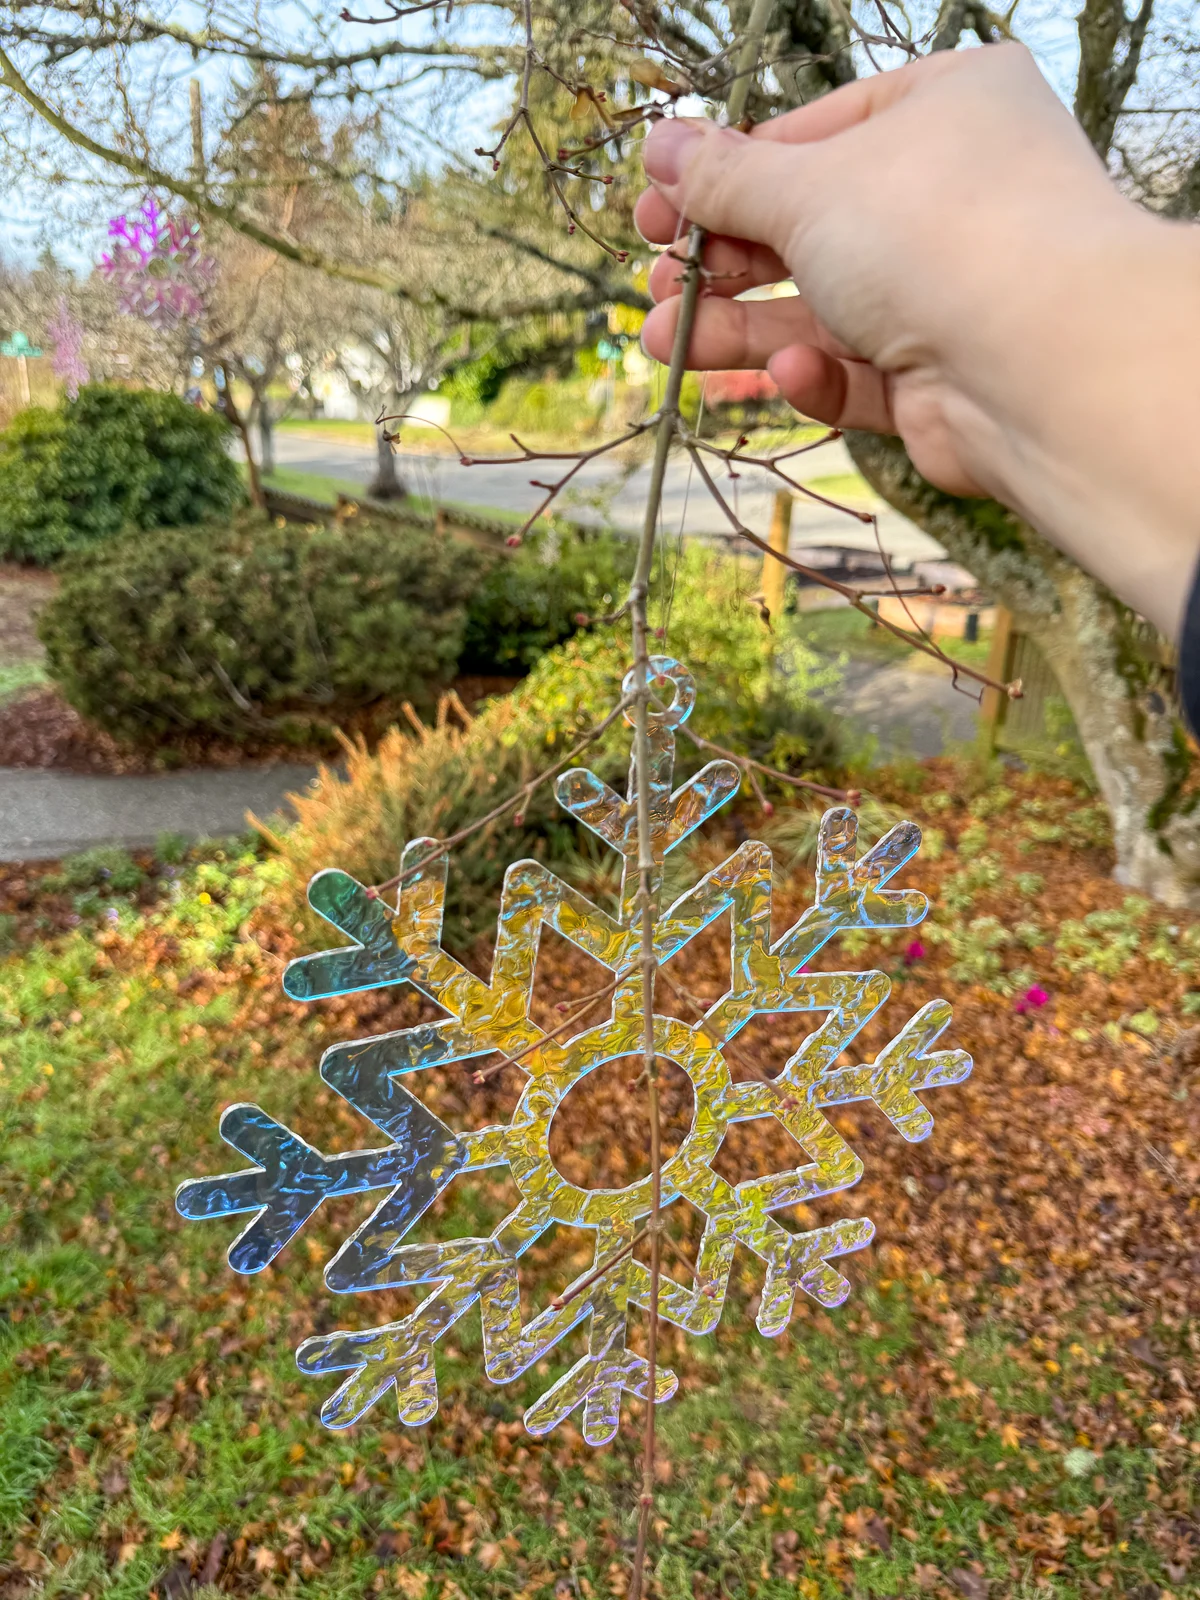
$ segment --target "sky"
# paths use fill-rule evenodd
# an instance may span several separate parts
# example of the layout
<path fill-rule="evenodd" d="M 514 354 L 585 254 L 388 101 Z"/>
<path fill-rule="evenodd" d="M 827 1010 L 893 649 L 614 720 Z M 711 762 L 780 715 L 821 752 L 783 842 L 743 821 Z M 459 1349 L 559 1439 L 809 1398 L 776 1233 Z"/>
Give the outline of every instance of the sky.
<path fill-rule="evenodd" d="M 116 193 L 99 194 L 89 186 L 67 183 L 52 194 L 36 193 L 32 185 L 9 185 L 0 197 L 0 247 L 7 258 L 29 263 L 48 244 L 61 262 L 85 273 L 103 250 L 106 218 L 136 204 L 137 196 L 130 190 L 123 202 Z M 1056 0 L 1027 0 L 1020 13 L 1021 32 L 1031 44 L 1056 90 L 1069 100 L 1079 57 L 1072 5 Z M 215 109 L 231 84 L 227 60 L 209 60 L 198 65 L 181 51 L 158 86 L 161 99 L 158 115 L 164 127 L 169 122 L 178 137 L 186 138 L 187 78 L 200 76 L 207 102 Z M 479 86 L 462 104 L 455 120 L 455 142 L 464 156 L 485 142 L 510 100 L 511 89 L 502 83 Z M 378 29 L 355 24 L 338 24 L 338 43 L 353 47 L 376 42 L 382 33 L 395 38 L 394 26 L 402 26 L 416 39 L 429 25 L 420 18 Z M 281 35 L 298 39 L 309 31 L 304 12 L 293 0 L 272 8 L 273 25 Z M 461 12 L 463 30 L 477 39 L 487 38 L 488 13 Z M 152 86 L 149 70 L 139 81 L 137 64 L 129 89 L 134 100 Z M 19 113 L 12 105 L 0 111 L 0 122 Z M 185 19 L 189 6 L 173 7 L 176 20 Z M 423 109 L 419 93 L 414 102 L 419 122 Z"/>
<path fill-rule="evenodd" d="M 61 263 L 86 273 L 104 247 L 107 218 L 136 206 L 141 195 L 128 188 L 122 201 L 115 186 L 107 197 L 85 183 L 58 185 L 53 192 L 26 182 L 0 186 L 0 255 L 28 264 L 48 245 Z M 156 134 L 169 128 L 177 140 L 189 140 L 188 83 L 193 76 L 200 79 L 211 129 L 236 72 L 243 81 L 249 75 L 225 57 L 211 56 L 197 63 L 189 51 L 162 52 L 157 46 L 131 58 L 129 97 L 136 104 L 153 91 L 158 103 Z M 481 143 L 511 102 L 511 85 L 493 83 L 478 85 L 457 119 L 460 153 L 467 156 Z M 397 37 L 397 26 L 415 43 L 430 34 L 429 21 L 418 17 L 401 24 L 379 27 L 343 22 L 335 24 L 332 49 L 357 50 Z M 272 31 L 294 48 L 303 48 L 313 37 L 306 10 L 295 0 L 269 6 Z M 460 14 L 456 36 L 473 43 L 506 36 L 495 28 L 494 13 L 470 9 Z M 213 14 L 205 7 L 189 2 L 157 9 L 182 26 L 198 28 Z M 30 112 L 11 96 L 6 106 L 0 98 L 0 123 L 30 124 Z M 429 93 L 408 92 L 414 122 L 431 121 L 432 84 Z M 93 125 L 85 108 L 73 112 L 75 124 L 104 142 L 112 142 L 103 126 Z M 354 9 L 367 13 L 386 8 L 376 0 L 359 0 Z M 72 151 L 72 160 L 87 163 L 88 157 Z M 153 55 L 158 64 L 154 72 L 148 65 Z M 322 11 L 330 10 L 321 0 L 314 0 Z M 186 154 L 175 169 L 187 166 Z"/>

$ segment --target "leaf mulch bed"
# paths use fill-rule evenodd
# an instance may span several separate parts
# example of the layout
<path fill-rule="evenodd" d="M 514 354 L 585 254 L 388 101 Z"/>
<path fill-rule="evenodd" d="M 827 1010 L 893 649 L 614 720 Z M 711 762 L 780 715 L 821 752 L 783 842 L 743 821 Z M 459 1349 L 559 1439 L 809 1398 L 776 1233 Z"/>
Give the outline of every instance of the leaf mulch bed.
<path fill-rule="evenodd" d="M 1048 938 L 1003 950 L 1006 967 L 1032 970 L 1047 1001 L 1019 1010 L 1020 994 L 957 977 L 963 953 L 922 927 L 923 953 L 905 966 L 903 942 L 873 939 L 852 953 L 836 938 L 813 964 L 831 970 L 878 967 L 893 976 L 892 999 L 862 1038 L 861 1060 L 929 999 L 943 994 L 955 1007 L 948 1043 L 971 1049 L 977 1064 L 967 1083 L 925 1094 L 936 1124 L 926 1144 L 906 1145 L 872 1108 L 846 1107 L 832 1117 L 867 1165 L 861 1184 L 791 1214 L 801 1227 L 866 1212 L 879 1229 L 872 1247 L 838 1262 L 857 1287 L 835 1314 L 801 1302 L 792 1329 L 770 1348 L 803 1372 L 822 1341 L 876 1339 L 891 1295 L 912 1306 L 913 1321 L 899 1360 L 826 1367 L 827 1405 L 808 1414 L 805 1452 L 768 1477 L 773 1413 L 747 1323 L 762 1276 L 754 1262 L 739 1278 L 723 1332 L 704 1350 L 665 1327 L 662 1350 L 689 1395 L 711 1389 L 755 1415 L 756 1437 L 725 1484 L 741 1540 L 761 1528 L 761 1565 L 729 1580 L 727 1537 L 710 1534 L 706 1506 L 677 1504 L 685 1576 L 656 1596 L 896 1594 L 855 1580 L 871 1553 L 926 1541 L 901 1593 L 985 1600 L 1059 1594 L 1181 1600 L 1199 1592 L 1197 1385 L 1200 1381 L 1200 1054 L 1183 1002 L 1195 982 L 1186 917 L 1153 906 L 1130 914 L 1101 845 L 1071 842 L 1073 796 L 1065 784 L 1014 774 L 1012 809 L 980 824 L 947 763 L 931 769 L 922 794 L 889 798 L 945 835 L 941 860 L 916 859 L 901 880 L 942 900 L 990 853 L 997 870 L 941 926 L 952 933 L 1040 925 Z M 619 1522 L 587 1519 L 606 1472 L 632 1478 L 638 1443 L 632 1415 L 609 1453 L 588 1454 L 571 1425 L 534 1445 L 476 1371 L 444 1389 L 442 1412 L 426 1433 L 396 1432 L 386 1407 L 359 1428 L 336 1472 L 313 1435 L 319 1394 L 308 1384 L 272 1387 L 266 1350 L 344 1317 L 311 1270 L 363 1212 L 339 1200 L 314 1223 L 308 1243 L 250 1285 L 233 1284 L 220 1259 L 232 1230 L 214 1230 L 201 1315 L 212 1325 L 191 1339 L 198 1290 L 159 1241 L 126 1245 L 108 1212 L 85 1237 L 109 1239 L 111 1288 L 86 1313 L 52 1307 L 57 1342 L 44 1347 L 105 1397 L 90 1351 L 105 1317 L 123 1317 L 144 1362 L 179 1348 L 188 1365 L 149 1420 L 118 1415 L 103 1439 L 113 1475 L 146 1437 L 171 1442 L 183 1482 L 214 1407 L 249 1394 L 255 1435 L 285 1438 L 305 1419 L 277 1498 L 258 1497 L 244 1527 L 191 1542 L 175 1529 L 155 1541 L 180 1591 L 215 1578 L 228 1593 L 277 1595 L 314 1573 L 341 1535 L 324 1510 L 342 1485 L 365 1510 L 405 1473 L 440 1472 L 445 1487 L 377 1536 L 378 1575 L 343 1591 L 455 1596 L 454 1572 L 477 1594 L 622 1595 L 629 1558 Z M 312 944 L 296 914 L 299 891 L 276 890 L 233 956 L 193 969 L 180 936 L 150 927 L 97 935 L 97 968 L 114 990 L 198 1019 L 186 1129 L 129 1131 L 133 1179 L 221 1170 L 213 1135 L 196 1151 L 203 1112 L 250 1093 L 325 1150 L 368 1143 L 362 1122 L 320 1084 L 316 1058 L 332 1042 L 411 1025 L 432 1013 L 416 997 L 381 991 L 296 1007 L 278 989 L 282 961 Z M 562 1159 L 586 1160 L 591 1186 L 624 1184 L 644 1166 L 642 1097 L 632 1067 L 563 1102 Z M 506 1116 L 522 1078 L 511 1070 L 477 1087 L 474 1063 L 420 1074 L 420 1096 L 452 1125 L 477 1127 Z M 522 1543 L 491 1533 L 499 1495 L 485 1472 L 518 1480 L 526 1522 L 561 1529 L 562 1569 L 531 1563 Z M 596 987 L 595 973 L 562 940 L 544 937 L 535 996 L 538 1017 Z M 727 919 L 672 961 L 676 981 L 704 1001 L 728 983 Z M 581 1269 L 590 1241 L 561 1228 L 526 1256 L 521 1275 L 543 1297 Z M 736 1070 L 776 1067 L 815 1019 L 769 1017 L 739 1035 Z M 730 1179 L 798 1164 L 765 1123 L 747 1123 L 727 1143 Z M 114 1572 L 148 1535 L 127 1503 L 128 1474 L 103 1479 Z M 59 1555 L 30 1536 L 8 1580 L 13 1599 L 40 1593 Z M 63 1439 L 47 1498 L 78 1504 L 90 1459 Z M 956 1366 L 957 1357 L 989 1340 L 1017 1376 L 1007 1393 Z M 1071 1451 L 1098 1459 L 1083 1508 L 1064 1512 L 1057 1497 Z M 1054 942 L 1067 923 L 1101 913 L 1085 967 Z M 822 1495 L 804 1548 L 782 1502 L 817 1481 Z M 777 896 L 777 930 L 811 902 L 811 875 L 803 871 Z M 1117 1506 L 1103 1462 L 1136 1461 L 1141 1495 Z M 694 1433 L 659 1479 L 699 1472 L 714 1443 Z M 354 1310 L 364 1325 L 408 1310 L 403 1294 L 382 1290 Z M 1116 960 L 1092 961 L 1120 916 L 1145 916 Z M 502 1214 L 511 1199 L 503 1180 L 481 1174 L 474 1210 Z M 681 1250 L 692 1256 L 699 1227 L 677 1204 L 668 1219 Z M 982 1505 L 977 1528 L 937 1523 L 968 1493 Z M 1130 1548 L 1150 1551 L 1168 1589 L 1126 1567 Z M 146 1328 L 139 1314 L 152 1279 L 168 1320 Z M 566 1552 L 608 1580 L 577 1587 Z M 701 868 L 721 860 L 729 838 L 697 847 Z M 440 1579 L 425 1588 L 423 1539 Z M 164 1207 L 158 1227 L 175 1236 L 183 1227 Z M 581 1554 L 570 1544 L 567 1518 L 579 1518 Z M 28 1092 L 55 1095 L 62 1072 Z M 249 1069 L 238 1054 L 249 1038 L 258 1063 Z M 491 1562 L 511 1574 L 489 1589 Z M 78 1009 L 50 1028 L 85 1024 Z M 1022 801 L 1050 807 L 1021 818 Z"/>
<path fill-rule="evenodd" d="M 186 735 L 158 746 L 140 747 L 123 744 L 86 721 L 53 687 L 37 687 L 0 702 L 0 768 L 33 769 L 109 775 L 150 774 L 189 768 L 229 768 L 281 762 L 314 764 L 338 758 L 341 750 L 335 739 L 302 745 L 256 740 L 236 741 Z M 345 732 L 352 737 L 361 733 L 370 743 L 399 718 L 399 707 L 375 707 L 344 719 Z M 489 696 L 509 691 L 514 678 L 470 676 L 459 679 L 454 687 L 469 710 Z"/>

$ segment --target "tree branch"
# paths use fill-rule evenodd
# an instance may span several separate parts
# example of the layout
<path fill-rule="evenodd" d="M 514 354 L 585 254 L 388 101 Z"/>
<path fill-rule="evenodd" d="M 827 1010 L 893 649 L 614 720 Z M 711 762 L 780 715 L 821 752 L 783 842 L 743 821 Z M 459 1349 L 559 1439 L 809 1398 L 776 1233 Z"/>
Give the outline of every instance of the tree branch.
<path fill-rule="evenodd" d="M 148 186 L 161 188 L 187 202 L 196 212 L 220 220 L 236 232 L 291 261 L 343 281 L 359 284 L 426 308 L 435 306 L 464 322 L 509 322 L 533 315 L 590 308 L 613 298 L 612 286 L 606 283 L 603 294 L 594 288 L 589 296 L 569 291 L 550 297 L 518 301 L 493 307 L 465 305 L 434 289 L 419 294 L 387 270 L 339 260 L 312 246 L 274 230 L 236 206 L 221 203 L 199 185 L 166 172 L 144 159 L 104 145 L 72 124 L 41 97 L 19 72 L 8 53 L 0 46 L 0 83 L 20 98 L 42 120 L 75 147 L 134 176 Z"/>
<path fill-rule="evenodd" d="M 1135 17 L 1127 17 L 1122 0 L 1086 0 L 1077 22 L 1081 50 L 1074 106 L 1075 115 L 1102 160 L 1107 160 L 1111 150 L 1116 124 L 1139 69 L 1142 52 L 1153 12 L 1154 0 L 1143 0 Z"/>

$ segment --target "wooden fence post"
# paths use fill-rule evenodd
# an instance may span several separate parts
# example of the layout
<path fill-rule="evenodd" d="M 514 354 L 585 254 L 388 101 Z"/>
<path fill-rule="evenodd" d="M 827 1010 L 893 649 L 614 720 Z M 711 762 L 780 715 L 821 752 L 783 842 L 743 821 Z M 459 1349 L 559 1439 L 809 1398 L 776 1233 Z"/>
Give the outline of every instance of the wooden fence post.
<path fill-rule="evenodd" d="M 1009 681 L 1017 639 L 1013 614 L 1003 606 L 998 605 L 986 670 L 988 676 L 1001 684 Z M 981 705 L 979 729 L 980 744 L 986 754 L 990 755 L 995 750 L 997 734 L 1008 698 L 1000 690 L 989 687 L 984 690 Z"/>
<path fill-rule="evenodd" d="M 783 562 L 768 554 L 763 555 L 762 594 L 772 627 L 777 626 L 784 612 L 787 569 Z M 785 556 L 788 552 L 794 497 L 786 490 L 775 494 L 768 540 L 770 550 Z"/>

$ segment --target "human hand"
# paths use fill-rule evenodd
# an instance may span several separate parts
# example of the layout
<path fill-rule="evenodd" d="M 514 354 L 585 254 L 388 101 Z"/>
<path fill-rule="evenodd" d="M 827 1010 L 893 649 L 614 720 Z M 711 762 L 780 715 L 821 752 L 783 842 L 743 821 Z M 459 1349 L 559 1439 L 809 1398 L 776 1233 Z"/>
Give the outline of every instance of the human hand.
<path fill-rule="evenodd" d="M 1046 400 L 1062 380 L 1064 310 L 1079 299 L 1079 276 L 1090 277 L 1113 229 L 1138 213 L 1119 196 L 1077 125 L 1019 44 L 933 55 L 899 70 L 859 81 L 745 134 L 701 121 L 663 120 L 647 137 L 644 160 L 653 186 L 640 197 L 634 216 L 645 239 L 661 245 L 680 236 L 682 216 L 711 230 L 704 261 L 714 274 L 699 305 L 688 361 L 693 368 L 766 367 L 789 403 L 829 425 L 901 434 L 918 470 L 950 493 L 992 493 L 1018 507 L 1031 502 L 1023 474 Z M 660 361 L 670 357 L 682 268 L 667 254 L 656 261 L 649 284 L 657 304 L 645 323 L 643 346 Z M 791 276 L 800 296 L 741 303 L 732 297 Z"/>

